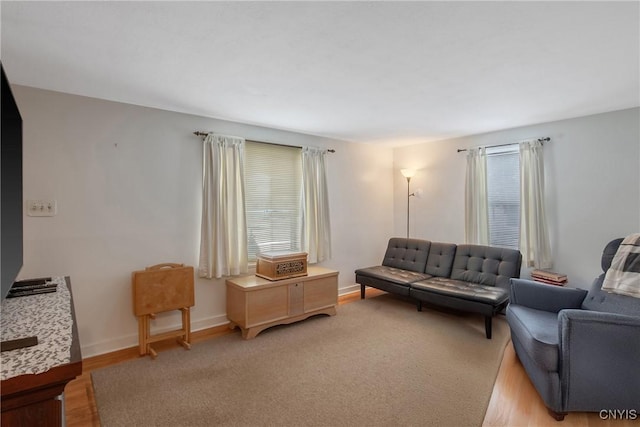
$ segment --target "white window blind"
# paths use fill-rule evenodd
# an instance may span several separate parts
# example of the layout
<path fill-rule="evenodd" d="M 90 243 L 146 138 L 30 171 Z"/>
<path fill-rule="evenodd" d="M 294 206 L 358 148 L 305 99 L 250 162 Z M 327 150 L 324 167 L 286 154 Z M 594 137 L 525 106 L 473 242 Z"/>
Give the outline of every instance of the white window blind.
<path fill-rule="evenodd" d="M 248 261 L 256 261 L 256 253 L 271 251 L 300 251 L 301 243 L 301 187 L 302 177 L 300 148 L 266 144 L 246 141 L 245 150 L 245 200 L 248 234 Z"/>
<path fill-rule="evenodd" d="M 490 245 L 515 249 L 519 249 L 520 223 L 520 189 L 519 166 L 519 156 L 518 146 L 487 148 L 487 180 L 489 228 L 489 237 Z"/>

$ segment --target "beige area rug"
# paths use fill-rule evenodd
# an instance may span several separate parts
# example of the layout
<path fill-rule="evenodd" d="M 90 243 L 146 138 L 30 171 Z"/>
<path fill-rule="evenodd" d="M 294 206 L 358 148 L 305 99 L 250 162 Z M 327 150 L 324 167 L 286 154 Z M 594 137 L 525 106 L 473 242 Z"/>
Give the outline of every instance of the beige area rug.
<path fill-rule="evenodd" d="M 193 345 L 189 352 L 181 348 L 160 353 L 156 361 L 146 357 L 94 371 L 92 377 L 102 427 L 120 426 L 478 426 L 482 423 L 508 338 L 508 327 L 502 315 L 494 318 L 493 340 L 485 339 L 483 316 L 442 311 L 426 308 L 419 313 L 413 303 L 385 294 L 376 297 L 339 306 L 337 316 L 317 316 L 297 323 L 267 329 L 252 340 L 243 340 L 238 332 Z"/>

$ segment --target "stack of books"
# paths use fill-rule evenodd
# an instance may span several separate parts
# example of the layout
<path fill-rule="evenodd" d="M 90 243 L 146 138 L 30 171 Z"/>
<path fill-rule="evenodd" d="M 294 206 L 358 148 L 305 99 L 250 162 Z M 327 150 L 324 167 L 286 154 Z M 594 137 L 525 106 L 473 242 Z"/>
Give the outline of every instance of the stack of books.
<path fill-rule="evenodd" d="M 531 273 L 531 277 L 536 281 L 559 286 L 564 286 L 567 282 L 567 277 L 566 275 L 544 270 L 533 270 Z"/>

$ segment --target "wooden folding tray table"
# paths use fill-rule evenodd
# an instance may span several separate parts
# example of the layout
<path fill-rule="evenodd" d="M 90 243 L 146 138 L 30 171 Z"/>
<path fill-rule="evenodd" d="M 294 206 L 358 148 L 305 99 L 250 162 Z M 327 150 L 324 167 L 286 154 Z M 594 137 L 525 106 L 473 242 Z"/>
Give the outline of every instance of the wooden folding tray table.
<path fill-rule="evenodd" d="M 153 358 L 157 357 L 157 352 L 151 347 L 151 343 L 165 340 L 176 337 L 179 344 L 190 350 L 190 307 L 194 306 L 194 272 L 193 267 L 182 264 L 165 263 L 152 266 L 140 271 L 133 271 L 132 276 L 132 283 L 134 314 L 138 317 L 139 333 L 139 351 L 140 355 L 148 354 Z M 178 310 L 182 312 L 182 328 L 151 336 L 150 321 L 155 318 L 156 313 Z"/>

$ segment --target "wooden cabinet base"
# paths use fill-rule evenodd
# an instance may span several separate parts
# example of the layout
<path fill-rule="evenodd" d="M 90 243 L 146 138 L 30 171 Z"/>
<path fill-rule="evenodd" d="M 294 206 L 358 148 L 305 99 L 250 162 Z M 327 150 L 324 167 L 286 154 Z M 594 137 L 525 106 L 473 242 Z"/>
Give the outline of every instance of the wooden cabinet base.
<path fill-rule="evenodd" d="M 292 317 L 277 320 L 257 326 L 247 328 L 243 328 L 231 321 L 229 325 L 230 329 L 240 328 L 243 339 L 251 339 L 257 336 L 257 334 L 268 328 L 278 325 L 294 323 L 315 315 L 324 314 L 332 316 L 337 314 L 335 307 L 324 309 Z"/>
<path fill-rule="evenodd" d="M 60 426 L 63 415 L 61 402 L 56 395 L 45 400 L 22 406 L 16 408 L 11 410 L 3 411 L 1 420 L 2 426 L 29 426 L 50 427 Z"/>
<path fill-rule="evenodd" d="M 337 302 L 338 272 L 319 267 L 309 267 L 307 276 L 275 281 L 271 281 L 255 276 L 248 276 L 226 280 L 227 292 L 227 316 L 230 321 L 230 328 L 240 327 L 243 338 L 248 339 L 254 338 L 258 333 L 272 326 L 297 322 L 318 314 L 335 315 Z"/>

